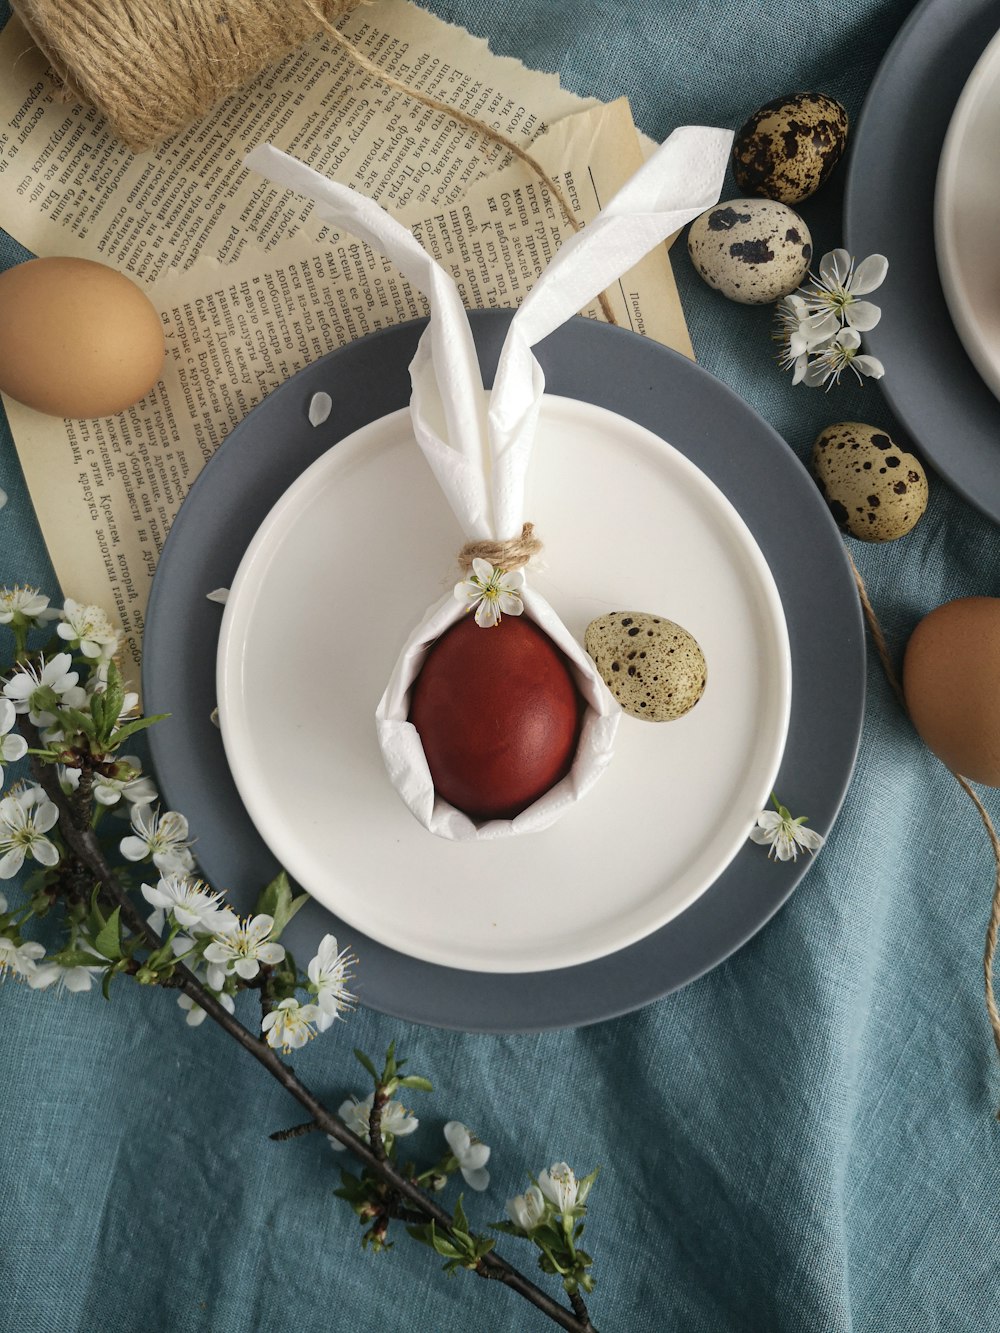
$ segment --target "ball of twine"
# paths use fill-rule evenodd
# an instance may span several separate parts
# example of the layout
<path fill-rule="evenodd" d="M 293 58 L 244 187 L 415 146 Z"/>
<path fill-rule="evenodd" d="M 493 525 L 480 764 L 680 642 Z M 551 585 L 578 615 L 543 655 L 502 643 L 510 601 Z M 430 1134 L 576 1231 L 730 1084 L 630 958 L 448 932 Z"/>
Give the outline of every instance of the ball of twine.
<path fill-rule="evenodd" d="M 223 4 L 216 0 L 12 0 L 12 6 L 69 95 L 100 111 L 116 134 L 135 152 L 145 151 L 186 127 L 276 61 L 357 7 L 363 0 L 228 0 Z"/>

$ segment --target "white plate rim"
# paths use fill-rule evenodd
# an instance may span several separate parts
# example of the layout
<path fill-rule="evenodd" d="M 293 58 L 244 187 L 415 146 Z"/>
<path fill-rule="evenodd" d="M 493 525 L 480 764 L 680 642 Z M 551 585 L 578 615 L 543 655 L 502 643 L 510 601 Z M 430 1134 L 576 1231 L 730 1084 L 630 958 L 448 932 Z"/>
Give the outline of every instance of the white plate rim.
<path fill-rule="evenodd" d="M 955 106 L 942 147 L 934 191 L 934 238 L 940 280 L 948 309 L 964 349 L 981 377 L 996 397 L 1000 398 L 1000 344 L 992 344 L 985 338 L 976 314 L 958 235 L 958 180 L 963 164 L 963 150 L 970 127 L 983 108 L 982 99 L 985 89 L 1000 78 L 1000 33 L 999 29 L 976 63 Z"/>

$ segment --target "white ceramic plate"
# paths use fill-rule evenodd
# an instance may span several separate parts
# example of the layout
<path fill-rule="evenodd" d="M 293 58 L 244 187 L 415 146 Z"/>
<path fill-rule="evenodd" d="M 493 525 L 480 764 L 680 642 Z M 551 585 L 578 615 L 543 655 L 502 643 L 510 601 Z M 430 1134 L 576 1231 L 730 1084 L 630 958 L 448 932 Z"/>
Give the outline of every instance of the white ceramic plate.
<path fill-rule="evenodd" d="M 759 548 L 732 505 L 692 463 L 649 431 L 613 413 L 569 399 L 544 399 L 527 509 L 545 543 L 544 563 L 531 580 L 580 640 L 590 619 L 615 609 L 649 610 L 680 622 L 698 638 L 708 663 L 708 687 L 694 711 L 676 722 L 654 725 L 623 717 L 613 763 L 594 790 L 546 832 L 487 843 L 453 843 L 428 834 L 410 815 L 386 778 L 375 736 L 374 712 L 406 632 L 451 583 L 461 534 L 413 438 L 407 411 L 396 412 L 345 438 L 301 475 L 272 509 L 243 558 L 229 596 L 219 645 L 218 700 L 224 745 L 238 790 L 263 839 L 296 880 L 341 919 L 394 949 L 440 965 L 486 972 L 533 972 L 569 967 L 615 952 L 656 930 L 694 901 L 735 857 L 768 797 L 784 748 L 791 693 L 788 638 L 777 590 Z"/>
<path fill-rule="evenodd" d="M 940 159 L 935 198 L 935 241 L 942 286 L 955 327 L 969 357 L 992 392 L 1000 399 L 1000 36 L 999 32 L 973 69 L 952 116 Z"/>

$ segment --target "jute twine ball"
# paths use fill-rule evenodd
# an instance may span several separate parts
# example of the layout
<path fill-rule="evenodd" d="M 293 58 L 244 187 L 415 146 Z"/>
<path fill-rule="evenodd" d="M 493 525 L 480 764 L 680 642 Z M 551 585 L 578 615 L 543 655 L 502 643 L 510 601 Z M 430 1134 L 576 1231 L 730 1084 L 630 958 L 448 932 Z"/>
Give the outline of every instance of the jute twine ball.
<path fill-rule="evenodd" d="M 217 0 L 12 0 L 12 6 L 66 89 L 67 95 L 99 110 L 115 133 L 135 152 L 145 151 L 193 123 L 271 64 L 304 44 L 310 37 L 356 8 L 361 0 Z"/>

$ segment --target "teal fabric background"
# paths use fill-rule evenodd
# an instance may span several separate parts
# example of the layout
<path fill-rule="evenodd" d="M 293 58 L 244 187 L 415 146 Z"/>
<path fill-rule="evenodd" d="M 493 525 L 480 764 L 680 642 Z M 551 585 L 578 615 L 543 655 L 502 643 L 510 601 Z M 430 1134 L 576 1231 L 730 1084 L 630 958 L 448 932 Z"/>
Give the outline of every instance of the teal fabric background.
<path fill-rule="evenodd" d="M 493 1146 L 493 1186 L 469 1205 L 475 1220 L 494 1220 L 531 1171 L 564 1157 L 582 1172 L 601 1162 L 589 1229 L 599 1286 L 590 1306 L 601 1332 L 982 1333 L 1000 1327 L 1000 1072 L 982 1002 L 980 960 L 992 879 L 990 853 L 968 799 L 910 730 L 872 660 L 864 737 L 853 785 L 828 845 L 789 904 L 746 948 L 702 980 L 633 1016 L 579 1031 L 516 1037 L 473 1037 L 408 1026 L 365 1010 L 296 1057 L 299 1073 L 334 1103 L 361 1086 L 349 1047 L 380 1051 L 392 1037 L 437 1089 L 420 1103 L 415 1149 L 436 1154 L 444 1120 L 462 1118 Z M 447 1282 L 424 1251 L 405 1242 L 382 1258 L 360 1253 L 355 1220 L 335 1197 L 335 1160 L 320 1136 L 276 1146 L 265 1135 L 300 1118 L 295 1105 L 212 1025 L 189 1031 L 171 997 L 121 986 L 110 1005 L 96 995 L 57 998 L 8 983 L 0 992 L 0 1327 L 8 1333 L 234 1333 L 294 1329 L 300 1333 L 544 1329 L 548 1322 L 506 1291 L 466 1276 Z M 638 124 L 659 138 L 686 121 L 737 126 L 760 101 L 804 87 L 833 93 L 856 115 L 880 58 L 911 7 L 908 0 L 822 0 L 798 9 L 776 0 L 435 0 L 431 7 L 535 66 L 556 68 L 577 92 L 631 97 Z M 674 261 L 699 361 L 738 391 L 805 457 L 817 431 L 834 420 L 857 419 L 896 429 L 876 386 L 814 393 L 778 375 L 771 358 L 768 311 L 732 306 L 699 283 L 678 245 Z M 957 595 L 998 593 L 999 532 L 934 478 L 929 512 L 911 537 L 883 549 L 850 544 L 896 652 L 925 611 Z M 0 578 L 55 586 L 8 434 L 0 438 L 0 483 L 11 497 L 0 517 Z M 842 170 L 823 194 L 802 207 L 821 252 L 839 243 Z M 24 256 L 3 238 L 3 264 Z"/>

